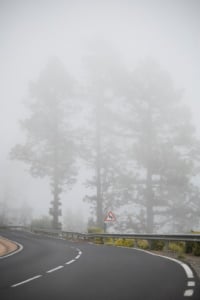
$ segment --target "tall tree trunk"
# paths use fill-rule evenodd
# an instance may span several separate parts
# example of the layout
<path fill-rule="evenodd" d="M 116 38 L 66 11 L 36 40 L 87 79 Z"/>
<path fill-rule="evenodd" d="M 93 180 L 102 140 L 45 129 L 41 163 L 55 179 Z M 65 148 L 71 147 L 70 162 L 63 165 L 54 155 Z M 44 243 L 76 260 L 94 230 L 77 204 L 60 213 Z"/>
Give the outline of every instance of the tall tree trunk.
<path fill-rule="evenodd" d="M 97 213 L 96 211 L 97 217 L 97 226 L 101 228 L 103 228 L 103 212 L 102 201 L 102 197 L 101 180 L 101 170 L 100 161 L 98 157 L 97 158 L 97 167 L 96 171 L 97 181 L 96 191 L 97 205 Z"/>
<path fill-rule="evenodd" d="M 154 221 L 153 203 L 154 197 L 153 192 L 152 177 L 153 173 L 152 169 L 153 165 L 152 166 L 153 152 L 153 129 L 152 114 L 152 110 L 150 106 L 148 106 L 146 118 L 147 130 L 146 143 L 147 143 L 146 147 L 147 155 L 146 154 L 147 163 L 146 168 L 147 166 L 146 173 L 146 229 L 147 233 L 153 233 Z"/>
<path fill-rule="evenodd" d="M 147 169 L 146 186 L 146 229 L 147 233 L 153 233 L 154 221 L 153 203 L 153 197 L 152 180 L 152 173 L 150 168 Z"/>
<path fill-rule="evenodd" d="M 54 167 L 53 171 L 52 186 L 53 190 L 52 191 L 53 195 L 52 208 L 50 209 L 50 213 L 53 217 L 52 224 L 53 229 L 60 230 L 62 226 L 60 222 L 59 221 L 59 217 L 61 214 L 61 210 L 59 207 L 61 204 L 59 196 L 62 190 L 61 189 L 59 185 L 58 166 L 58 116 L 56 111 L 55 116 L 55 118 L 54 123 L 55 121 L 54 127 L 55 131 L 54 138 L 54 145 L 53 149 L 54 153 Z"/>
<path fill-rule="evenodd" d="M 61 192 L 61 190 L 58 183 L 56 179 L 55 179 L 53 183 L 53 201 L 51 202 L 52 206 L 49 211 L 53 218 L 52 223 L 52 228 L 58 230 L 62 229 L 61 228 L 61 223 L 59 221 L 59 217 L 61 214 L 61 209 L 59 208 L 61 204 L 59 200 L 60 200 L 59 195 Z"/>
<path fill-rule="evenodd" d="M 98 100 L 96 110 L 96 209 L 97 225 L 98 227 L 103 228 L 103 206 L 102 191 L 101 172 L 102 163 L 101 154 L 101 106 Z"/>

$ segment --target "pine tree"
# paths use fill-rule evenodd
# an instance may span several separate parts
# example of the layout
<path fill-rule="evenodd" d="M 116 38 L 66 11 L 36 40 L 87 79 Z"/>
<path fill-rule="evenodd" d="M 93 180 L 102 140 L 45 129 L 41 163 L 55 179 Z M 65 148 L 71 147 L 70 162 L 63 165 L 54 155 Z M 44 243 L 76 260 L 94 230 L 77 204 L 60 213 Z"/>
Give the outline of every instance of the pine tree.
<path fill-rule="evenodd" d="M 115 88 L 120 82 L 121 73 L 123 69 L 119 61 L 119 59 L 110 47 L 105 42 L 92 44 L 90 55 L 85 58 L 85 62 L 87 69 L 88 76 L 85 91 L 85 97 L 87 100 L 88 110 L 89 112 L 87 117 L 88 121 L 87 132 L 88 139 L 86 147 L 87 149 L 85 157 L 87 164 L 94 174 L 90 180 L 87 180 L 87 186 L 95 192 L 91 195 L 87 195 L 85 199 L 91 202 L 94 206 L 96 218 L 96 225 L 101 228 L 103 228 L 103 223 L 107 208 L 110 208 L 114 206 L 114 198 L 107 196 L 112 194 L 112 187 L 116 171 L 119 167 L 118 165 L 119 155 L 117 139 L 115 133 L 113 136 L 113 133 L 116 129 L 115 113 L 114 112 L 118 98 L 115 94 Z"/>
<path fill-rule="evenodd" d="M 38 80 L 30 85 L 30 99 L 29 104 L 30 116 L 21 122 L 22 129 L 26 132 L 26 139 L 25 143 L 14 147 L 11 152 L 11 157 L 22 161 L 29 165 L 31 175 L 37 177 L 43 177 L 45 176 L 49 178 L 53 197 L 51 204 L 50 213 L 53 217 L 52 227 L 55 229 L 60 229 L 62 224 L 58 221 L 61 214 L 60 203 L 60 195 L 63 189 L 64 184 L 70 185 L 75 182 L 76 174 L 75 160 L 76 156 L 76 149 L 75 142 L 73 138 L 73 129 L 70 121 L 72 110 L 72 99 L 74 87 L 74 82 L 67 73 L 62 63 L 56 58 L 52 58 L 40 75 Z"/>
<path fill-rule="evenodd" d="M 181 94 L 175 89 L 172 81 L 168 73 L 160 68 L 158 64 L 151 60 L 147 60 L 135 70 L 129 83 L 129 87 L 127 95 L 127 109 L 126 114 L 127 126 L 126 130 L 131 138 L 130 141 L 131 156 L 128 158 L 135 162 L 135 170 L 132 172 L 137 175 L 133 183 L 137 190 L 140 205 L 146 210 L 146 232 L 154 232 L 157 219 L 159 224 L 164 219 L 166 223 L 170 218 L 177 204 L 181 212 L 189 211 L 188 198 L 193 193 L 195 188 L 192 183 L 192 178 L 194 174 L 195 160 L 194 154 L 197 143 L 194 135 L 194 131 L 188 109 L 181 103 Z"/>

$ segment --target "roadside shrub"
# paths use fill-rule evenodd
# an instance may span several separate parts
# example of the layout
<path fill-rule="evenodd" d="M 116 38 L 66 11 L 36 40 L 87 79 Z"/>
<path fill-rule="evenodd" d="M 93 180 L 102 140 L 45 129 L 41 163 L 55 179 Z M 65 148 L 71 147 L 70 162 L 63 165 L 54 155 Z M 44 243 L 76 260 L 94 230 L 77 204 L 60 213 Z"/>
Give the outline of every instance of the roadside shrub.
<path fill-rule="evenodd" d="M 123 239 L 117 239 L 114 244 L 116 246 L 124 246 L 123 244 L 123 242 L 124 244 Z"/>
<path fill-rule="evenodd" d="M 147 240 L 138 240 L 137 243 L 138 248 L 144 249 L 145 250 L 149 249 L 149 244 Z"/>
<path fill-rule="evenodd" d="M 177 252 L 184 251 L 184 250 L 183 246 L 178 243 L 172 242 L 170 242 L 169 245 L 169 247 L 168 247 L 170 251 Z"/>
<path fill-rule="evenodd" d="M 171 251 L 175 252 L 176 254 L 177 252 L 178 258 L 184 258 L 185 247 L 185 243 L 183 242 L 170 242 L 169 245 L 168 249 Z"/>
<path fill-rule="evenodd" d="M 185 253 L 190 254 L 188 253 L 193 253 L 194 244 L 196 243 L 189 241 L 188 240 L 185 244 Z"/>
<path fill-rule="evenodd" d="M 99 234 L 103 233 L 103 229 L 98 227 L 89 227 L 88 229 L 88 233 L 96 234 L 100 233 Z M 95 243 L 98 244 L 104 244 L 104 239 L 101 237 L 98 237 L 94 238 L 90 238 L 90 241 Z"/>
<path fill-rule="evenodd" d="M 151 250 L 153 250 L 162 251 L 165 245 L 165 242 L 160 240 L 153 240 L 151 244 Z"/>
<path fill-rule="evenodd" d="M 99 227 L 89 227 L 88 229 L 88 233 L 104 233 L 103 229 Z"/>
<path fill-rule="evenodd" d="M 195 242 L 193 248 L 193 254 L 196 256 L 200 256 L 200 242 Z"/>
<path fill-rule="evenodd" d="M 115 245 L 115 242 L 113 238 L 104 238 L 104 243 L 107 245 Z"/>
<path fill-rule="evenodd" d="M 102 237 L 98 237 L 92 240 L 96 243 L 94 244 L 104 244 L 104 239 Z"/>
<path fill-rule="evenodd" d="M 134 245 L 134 240 L 132 239 L 117 239 L 114 243 L 115 246 L 120 246 L 129 247 L 133 247 Z"/>
<path fill-rule="evenodd" d="M 125 246 L 128 247 L 134 247 L 134 240 L 132 239 L 125 239 Z"/>

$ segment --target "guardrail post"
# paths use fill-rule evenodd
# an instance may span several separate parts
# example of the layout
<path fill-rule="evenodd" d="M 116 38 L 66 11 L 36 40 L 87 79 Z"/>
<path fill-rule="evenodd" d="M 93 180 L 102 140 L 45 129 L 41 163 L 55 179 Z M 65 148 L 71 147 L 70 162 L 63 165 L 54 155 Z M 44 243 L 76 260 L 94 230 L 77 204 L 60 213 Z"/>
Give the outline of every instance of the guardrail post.
<path fill-rule="evenodd" d="M 135 239 L 134 242 L 134 247 L 137 248 L 138 248 L 138 239 Z"/>
<path fill-rule="evenodd" d="M 149 246 L 149 249 L 152 249 L 153 240 L 148 239 L 147 241 Z"/>
<path fill-rule="evenodd" d="M 169 245 L 170 241 L 169 240 L 165 240 L 164 243 L 165 243 L 164 248 L 165 251 L 168 251 L 169 249 Z"/>

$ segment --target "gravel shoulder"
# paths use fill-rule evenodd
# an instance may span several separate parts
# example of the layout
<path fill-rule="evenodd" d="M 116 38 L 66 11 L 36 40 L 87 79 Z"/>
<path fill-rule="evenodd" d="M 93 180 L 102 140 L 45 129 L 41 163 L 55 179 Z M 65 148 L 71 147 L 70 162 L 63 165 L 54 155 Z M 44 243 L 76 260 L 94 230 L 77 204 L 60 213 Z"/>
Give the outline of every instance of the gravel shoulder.
<path fill-rule="evenodd" d="M 11 253 L 12 252 L 16 251 L 18 248 L 17 244 L 0 236 L 0 257 L 2 257 L 6 255 Z"/>

